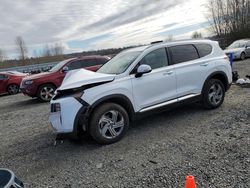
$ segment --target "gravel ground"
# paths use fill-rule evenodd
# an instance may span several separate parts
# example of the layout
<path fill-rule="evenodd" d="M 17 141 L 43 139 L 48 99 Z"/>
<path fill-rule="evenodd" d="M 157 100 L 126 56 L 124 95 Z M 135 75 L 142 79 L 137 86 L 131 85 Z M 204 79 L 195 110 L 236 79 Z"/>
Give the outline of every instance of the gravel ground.
<path fill-rule="evenodd" d="M 0 167 L 12 169 L 20 179 L 24 181 L 26 187 L 132 187 L 184 187 L 185 176 L 191 174 L 195 176 L 198 187 L 237 188 L 250 187 L 250 136 L 249 132 L 250 120 L 250 88 L 243 88 L 233 85 L 227 94 L 224 103 L 219 109 L 207 111 L 202 109 L 199 105 L 189 105 L 158 114 L 139 121 L 134 122 L 127 135 L 120 142 L 106 146 L 99 146 L 89 138 L 76 142 L 66 140 L 54 147 L 54 136 L 48 120 L 49 104 L 45 103 L 40 103 L 21 94 L 14 96 L 0 96 Z M 242 77 L 250 73 L 250 59 L 236 62 L 234 67 Z"/>

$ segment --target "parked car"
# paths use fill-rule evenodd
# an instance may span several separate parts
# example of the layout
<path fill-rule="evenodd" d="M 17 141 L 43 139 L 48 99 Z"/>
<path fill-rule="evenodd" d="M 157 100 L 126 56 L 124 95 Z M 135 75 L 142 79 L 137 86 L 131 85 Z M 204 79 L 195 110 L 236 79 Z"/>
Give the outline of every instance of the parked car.
<path fill-rule="evenodd" d="M 216 42 L 208 40 L 191 40 L 166 43 L 162 43 L 130 49 L 122 52 L 116 56 L 99 69 L 96 73 L 85 70 L 74 71 L 67 75 L 62 84 L 57 90 L 51 101 L 51 111 L 49 119 L 55 132 L 59 134 L 67 133 L 75 135 L 79 135 L 85 131 L 89 133 L 99 144 L 108 144 L 113 143 L 121 139 L 128 129 L 130 122 L 143 114 L 151 113 L 155 110 L 157 111 L 163 108 L 182 103 L 201 101 L 205 108 L 212 109 L 219 107 L 223 102 L 225 93 L 229 88 L 232 81 L 232 72 L 229 60 Z"/>
<path fill-rule="evenodd" d="M 228 55 L 231 53 L 233 54 L 233 59 L 239 59 L 243 60 L 247 57 L 250 57 L 250 39 L 241 39 L 243 40 L 238 40 L 234 42 L 228 47 L 226 49 L 224 52 Z"/>
<path fill-rule="evenodd" d="M 23 78 L 28 75 L 19 72 L 13 71 L 9 71 L 7 72 L 0 72 L 0 94 L 2 94 L 7 93 L 11 95 L 16 94 L 19 92 L 20 82 L 21 84 L 22 78 Z"/>
<path fill-rule="evenodd" d="M 34 97 L 38 97 L 41 101 L 46 101 L 44 102 L 50 101 L 51 97 L 53 96 L 55 91 L 61 84 L 67 72 L 72 71 L 70 70 L 80 69 L 82 68 L 87 69 L 91 71 L 95 71 L 99 69 L 103 64 L 107 62 L 110 58 L 105 56 L 83 56 L 85 57 L 74 58 L 68 59 L 59 63 L 50 70 L 47 72 L 45 72 L 29 76 L 23 79 L 20 88 L 21 90 L 24 94 L 34 98 Z M 81 78 L 84 79 L 84 77 Z"/>

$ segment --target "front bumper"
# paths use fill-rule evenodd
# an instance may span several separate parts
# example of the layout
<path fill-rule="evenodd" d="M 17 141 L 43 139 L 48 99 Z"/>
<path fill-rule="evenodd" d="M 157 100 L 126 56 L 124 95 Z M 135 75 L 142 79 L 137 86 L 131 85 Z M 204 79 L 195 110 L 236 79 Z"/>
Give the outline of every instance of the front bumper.
<path fill-rule="evenodd" d="M 25 85 L 22 83 L 21 82 L 20 88 L 21 92 L 25 95 L 27 95 L 31 97 L 36 97 L 37 91 L 37 86 L 33 84 L 29 85 Z"/>
<path fill-rule="evenodd" d="M 77 129 L 76 126 L 77 126 L 76 122 L 78 122 L 79 114 L 79 113 L 83 108 L 87 108 L 87 106 L 83 106 L 79 101 L 73 97 L 64 97 L 66 98 L 62 98 L 55 100 L 51 100 L 51 105 L 58 103 L 60 104 L 60 111 L 56 112 L 50 112 L 49 119 L 50 122 L 55 133 L 59 134 L 72 133 L 76 133 Z"/>

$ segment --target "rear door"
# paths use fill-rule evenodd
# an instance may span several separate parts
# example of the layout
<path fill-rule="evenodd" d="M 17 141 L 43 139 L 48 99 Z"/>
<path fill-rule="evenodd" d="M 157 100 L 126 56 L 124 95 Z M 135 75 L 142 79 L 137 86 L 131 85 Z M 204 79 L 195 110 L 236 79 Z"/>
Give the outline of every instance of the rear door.
<path fill-rule="evenodd" d="M 169 51 L 171 55 L 171 60 L 174 65 L 176 73 L 177 93 L 177 97 L 183 97 L 192 94 L 200 94 L 204 83 L 209 74 L 209 70 L 213 65 L 207 58 L 203 58 L 212 52 L 212 47 L 207 44 L 195 44 L 197 45 L 189 44 L 180 45 L 169 47 Z"/>
<path fill-rule="evenodd" d="M 176 98 L 176 78 L 174 68 L 173 66 L 169 66 L 168 61 L 167 53 L 165 48 L 161 48 L 148 53 L 139 63 L 139 65 L 144 64 L 150 65 L 152 69 L 152 72 L 142 75 L 142 77 L 136 78 L 134 74 L 131 75 L 133 91 L 134 100 L 139 110 L 141 110 L 170 100 Z"/>

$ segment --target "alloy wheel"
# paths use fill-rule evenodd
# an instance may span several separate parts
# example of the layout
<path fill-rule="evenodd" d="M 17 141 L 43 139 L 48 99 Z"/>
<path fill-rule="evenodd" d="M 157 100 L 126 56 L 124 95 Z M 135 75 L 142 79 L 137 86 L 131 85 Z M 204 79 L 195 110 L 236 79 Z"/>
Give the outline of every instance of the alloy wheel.
<path fill-rule="evenodd" d="M 49 86 L 46 86 L 42 88 L 40 92 L 40 96 L 42 100 L 46 101 L 50 101 L 54 94 L 54 88 Z"/>
<path fill-rule="evenodd" d="M 125 125 L 124 119 L 121 113 L 115 110 L 111 110 L 102 115 L 102 116 L 99 121 L 99 130 L 102 136 L 108 139 L 112 139 L 120 135 L 122 132 L 124 128 L 124 123 Z"/>
<path fill-rule="evenodd" d="M 219 104 L 223 98 L 223 90 L 220 84 L 216 83 L 215 83 L 210 87 L 209 91 L 209 95 L 208 93 L 210 103 L 215 106 Z"/>
<path fill-rule="evenodd" d="M 12 95 L 13 94 L 17 94 L 19 91 L 19 87 L 16 85 L 10 85 L 8 88 L 8 93 Z"/>

